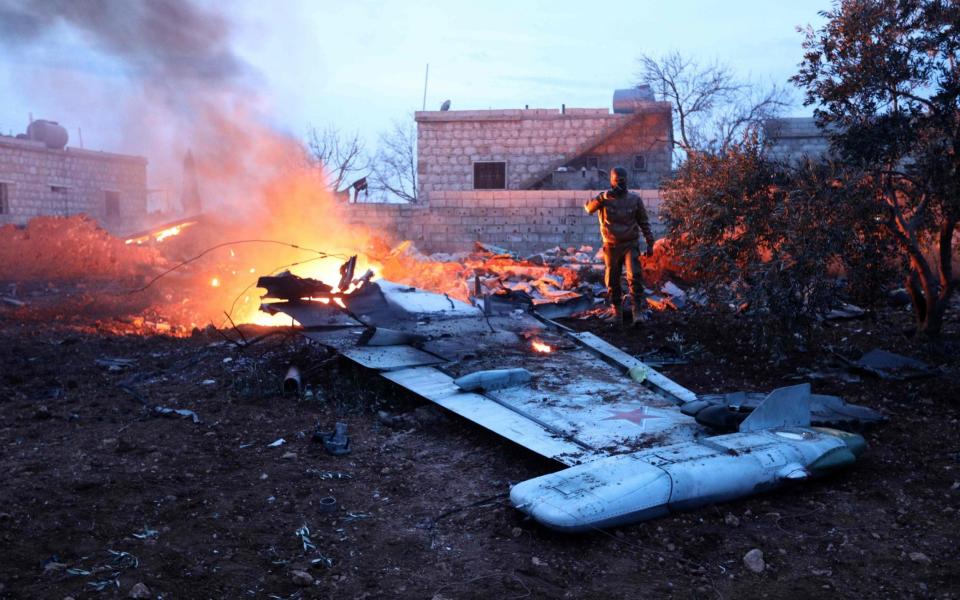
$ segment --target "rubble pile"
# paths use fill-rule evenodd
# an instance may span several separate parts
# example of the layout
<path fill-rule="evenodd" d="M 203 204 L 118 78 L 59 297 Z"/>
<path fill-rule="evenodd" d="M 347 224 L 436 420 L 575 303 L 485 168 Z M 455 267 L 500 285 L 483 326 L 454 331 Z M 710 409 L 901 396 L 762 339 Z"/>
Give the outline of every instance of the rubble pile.
<path fill-rule="evenodd" d="M 372 257 L 381 264 L 380 275 L 389 280 L 430 290 L 464 301 L 469 301 L 471 297 L 515 293 L 526 294 L 532 302 L 552 302 L 585 295 L 595 295 L 604 291 L 601 284 L 603 269 L 602 259 L 588 246 L 564 249 L 558 247 L 523 259 L 508 250 L 478 242 L 471 252 L 423 254 L 408 240 L 388 250 L 373 248 Z"/>
<path fill-rule="evenodd" d="M 375 247 L 371 255 L 382 265 L 380 275 L 389 280 L 441 293 L 465 302 L 486 297 L 493 297 L 520 304 L 539 306 L 563 304 L 570 306 L 566 313 L 589 317 L 606 292 L 603 282 L 604 267 L 602 251 L 589 246 L 563 248 L 557 247 L 524 258 L 505 248 L 477 242 L 471 252 L 423 254 L 408 240 L 393 248 Z M 656 310 L 681 309 L 687 304 L 687 292 L 667 280 L 659 289 L 647 289 L 649 307 Z M 656 253 L 664 254 L 666 247 L 658 241 L 654 257 L 644 260 L 644 280 L 650 285 L 660 280 L 669 269 L 647 269 L 658 265 L 669 265 L 671 261 Z"/>
<path fill-rule="evenodd" d="M 167 262 L 154 247 L 130 245 L 99 227 L 96 221 L 84 215 L 68 217 L 43 216 L 34 218 L 24 227 L 9 225 L 0 227 L 0 280 L 24 281 L 45 280 L 70 280 L 75 279 L 98 280 L 119 279 L 142 275 Z"/>

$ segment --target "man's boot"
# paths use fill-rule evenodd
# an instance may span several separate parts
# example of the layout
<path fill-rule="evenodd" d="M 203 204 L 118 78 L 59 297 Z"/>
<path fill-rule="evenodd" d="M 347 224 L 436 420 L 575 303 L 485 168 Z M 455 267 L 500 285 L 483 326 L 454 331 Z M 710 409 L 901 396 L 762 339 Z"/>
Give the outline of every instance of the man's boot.
<path fill-rule="evenodd" d="M 608 306 L 602 317 L 603 320 L 613 323 L 621 323 L 623 320 L 623 311 L 619 302 Z"/>
<path fill-rule="evenodd" d="M 633 297 L 632 309 L 631 326 L 637 326 L 650 320 L 651 313 L 647 307 L 647 303 L 645 297 Z"/>

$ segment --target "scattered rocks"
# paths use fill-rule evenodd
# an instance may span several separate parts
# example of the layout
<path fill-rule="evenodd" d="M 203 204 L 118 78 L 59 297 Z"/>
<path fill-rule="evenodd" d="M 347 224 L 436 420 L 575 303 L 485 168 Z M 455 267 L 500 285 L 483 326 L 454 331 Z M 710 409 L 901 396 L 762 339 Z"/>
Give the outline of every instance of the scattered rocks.
<path fill-rule="evenodd" d="M 291 573 L 292 582 L 296 585 L 303 587 L 307 587 L 313 585 L 314 579 L 312 575 L 305 571 L 301 570 L 293 570 Z"/>
<path fill-rule="evenodd" d="M 282 459 L 293 460 L 291 459 L 296 459 L 298 455 L 296 453 L 288 451 L 282 455 Z"/>
<path fill-rule="evenodd" d="M 132 599 L 148 599 L 152 596 L 151 592 L 147 586 L 143 582 L 138 582 L 133 586 L 127 596 Z"/>
<path fill-rule="evenodd" d="M 930 564 L 932 561 L 928 556 L 921 552 L 916 551 L 914 552 L 910 552 L 908 556 L 911 561 L 916 563 L 925 564 Z"/>
<path fill-rule="evenodd" d="M 764 556 L 762 551 L 755 548 L 746 553 L 743 558 L 744 565 L 751 571 L 758 574 L 763 573 L 766 567 L 764 560 Z"/>
<path fill-rule="evenodd" d="M 731 513 L 727 513 L 724 517 L 724 523 L 729 526 L 734 527 L 740 527 L 740 519 Z"/>
<path fill-rule="evenodd" d="M 531 562 L 534 566 L 541 567 L 548 566 L 546 565 L 548 564 L 537 557 L 535 556 L 531 558 Z"/>
<path fill-rule="evenodd" d="M 513 527 L 511 530 L 511 536 L 514 538 L 518 538 L 522 535 L 523 531 L 520 527 Z"/>

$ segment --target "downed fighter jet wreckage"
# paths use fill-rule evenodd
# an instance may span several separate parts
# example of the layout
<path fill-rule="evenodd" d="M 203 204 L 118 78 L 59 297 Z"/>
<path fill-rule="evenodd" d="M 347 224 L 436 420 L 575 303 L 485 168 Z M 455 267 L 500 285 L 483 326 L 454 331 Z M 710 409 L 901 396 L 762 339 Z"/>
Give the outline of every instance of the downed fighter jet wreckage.
<path fill-rule="evenodd" d="M 261 310 L 284 313 L 302 324 L 302 334 L 418 395 L 568 468 L 514 485 L 509 496 L 514 506 L 553 530 L 575 532 L 639 522 L 679 510 L 747 496 L 796 480 L 822 475 L 853 463 L 867 446 L 860 435 L 818 425 L 847 426 L 880 419 L 880 414 L 835 398 L 810 394 L 809 383 L 778 389 L 759 401 L 738 402 L 736 397 L 701 397 L 591 333 L 576 332 L 537 313 L 536 308 L 489 296 L 475 299 L 475 305 L 385 280 L 372 281 L 372 272 L 354 279 L 355 259 L 343 264 L 338 287 L 286 273 L 259 279 L 258 286 L 267 290 Z M 719 423 L 729 428 L 726 433 L 704 425 Z"/>

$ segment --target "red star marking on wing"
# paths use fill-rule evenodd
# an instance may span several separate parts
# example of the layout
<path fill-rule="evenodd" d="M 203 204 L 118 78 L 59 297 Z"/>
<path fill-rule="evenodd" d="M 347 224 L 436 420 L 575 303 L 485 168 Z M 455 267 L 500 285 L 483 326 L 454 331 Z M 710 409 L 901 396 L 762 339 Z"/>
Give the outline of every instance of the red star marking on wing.
<path fill-rule="evenodd" d="M 630 411 L 612 411 L 613 415 L 602 420 L 615 420 L 619 419 L 626 420 L 638 425 L 643 425 L 645 420 L 663 418 L 663 417 L 655 415 L 645 412 L 644 406 Z"/>

